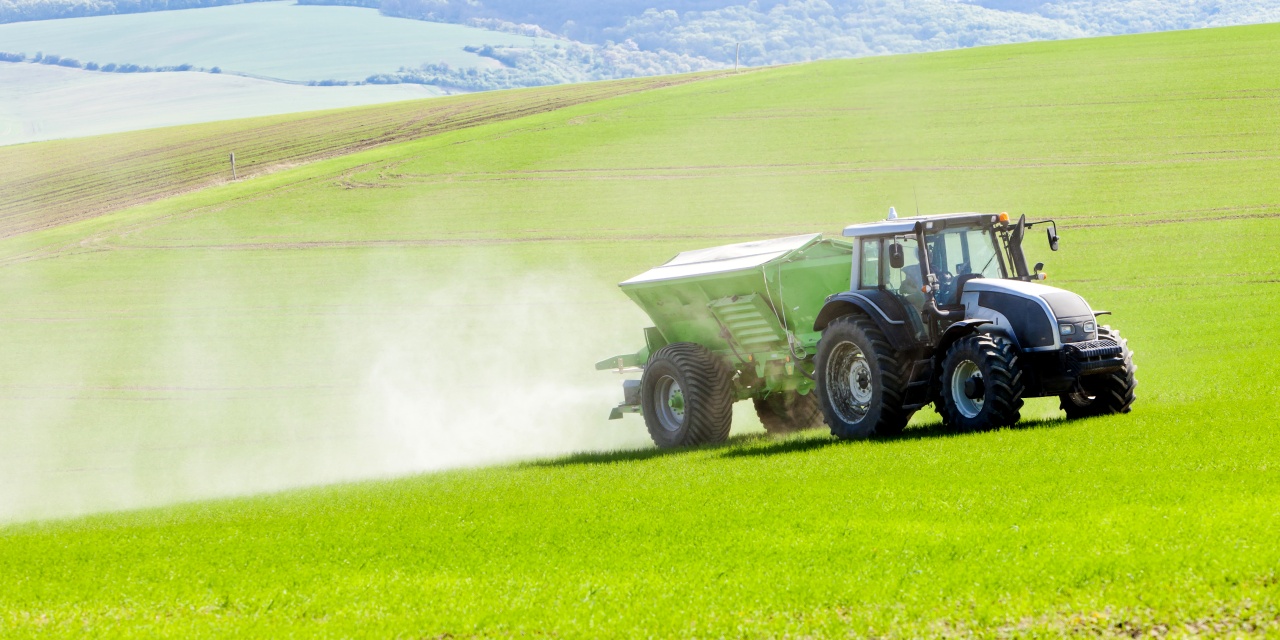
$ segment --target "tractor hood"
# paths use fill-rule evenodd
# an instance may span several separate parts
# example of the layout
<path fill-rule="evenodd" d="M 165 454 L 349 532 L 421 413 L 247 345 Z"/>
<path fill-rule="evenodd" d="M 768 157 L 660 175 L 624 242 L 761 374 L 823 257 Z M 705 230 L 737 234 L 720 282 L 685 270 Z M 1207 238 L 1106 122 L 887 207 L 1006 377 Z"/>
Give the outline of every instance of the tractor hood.
<path fill-rule="evenodd" d="M 965 292 L 980 292 L 984 291 L 1005 293 L 1025 298 L 1033 298 L 1041 300 L 1049 309 L 1054 317 L 1061 319 L 1073 319 L 1081 317 L 1093 317 L 1093 310 L 1081 296 L 1066 290 L 1041 284 L 1016 280 L 994 279 L 975 279 L 965 284 Z"/>
<path fill-rule="evenodd" d="M 1016 280 L 978 278 L 965 283 L 962 295 L 967 317 L 987 319 L 1011 333 L 1022 349 L 1035 351 L 1061 348 L 1063 343 L 1096 339 L 1093 310 L 1081 296 L 1069 291 L 1041 284 Z M 1073 325 L 1063 330 L 1063 325 Z"/>

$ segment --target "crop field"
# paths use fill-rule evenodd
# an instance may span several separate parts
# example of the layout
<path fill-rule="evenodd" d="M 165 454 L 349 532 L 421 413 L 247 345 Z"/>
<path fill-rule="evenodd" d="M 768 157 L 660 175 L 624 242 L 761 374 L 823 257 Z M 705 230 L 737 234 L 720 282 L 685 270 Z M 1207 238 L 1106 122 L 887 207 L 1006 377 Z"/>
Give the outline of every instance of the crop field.
<path fill-rule="evenodd" d="M 0 520 L 0 636 L 774 637 L 1273 636 L 1280 633 L 1280 440 L 1270 413 L 1277 404 L 1280 211 L 1273 182 L 1280 167 L 1280 24 L 808 64 L 645 85 L 605 84 L 449 98 L 311 115 L 0 148 L 5 237 L 0 255 Z M 840 443 L 819 432 L 772 440 L 742 411 L 728 445 L 675 452 L 649 449 L 640 419 L 603 420 L 619 395 L 617 377 L 590 371 L 594 360 L 639 347 L 644 319 L 612 285 L 688 248 L 842 227 L 882 217 L 891 204 L 903 212 L 1004 211 L 1057 219 L 1063 251 L 1036 246 L 1052 284 L 1079 292 L 1129 337 L 1139 366 L 1138 402 L 1130 415 L 1066 422 L 1052 400 L 1029 400 L 1019 427 L 984 433 L 952 433 L 923 411 L 900 438 Z M 263 166 L 296 165 L 214 185 L 206 177 L 226 154 L 209 141 L 230 130 L 263 146 Z M 61 171 L 34 170 L 11 153 L 65 163 Z"/>
<path fill-rule="evenodd" d="M 38 52 L 104 65 L 109 63 L 159 67 L 188 64 L 286 81 L 363 80 L 370 75 L 395 72 L 402 67 L 417 67 L 425 63 L 442 63 L 461 68 L 487 68 L 501 63 L 463 50 L 466 45 L 521 45 L 553 41 L 451 24 L 386 17 L 372 9 L 340 6 L 297 5 L 291 2 L 266 2 L 206 8 L 0 24 L 0 50 L 33 56 Z"/>
<path fill-rule="evenodd" d="M 375 85 L 320 87 L 287 84 L 228 74 L 190 73 L 105 73 L 32 63 L 0 63 L 0 145 L 105 134 L 187 124 L 402 101 L 444 95 L 446 91 L 426 85 Z"/>
<path fill-rule="evenodd" d="M 15 186 L 0 193 L 0 238 L 92 217 L 132 205 L 225 182 L 231 178 L 230 153 L 236 153 L 238 175 L 247 178 L 297 164 L 492 121 L 514 118 L 630 92 L 682 83 L 710 75 L 705 74 L 543 88 L 480 96 L 458 96 L 440 100 L 410 101 L 373 108 L 338 110 L 131 132 L 106 139 L 99 137 L 0 147 L 0 182 Z M 33 239 L 37 244 L 47 239 L 41 235 Z"/>

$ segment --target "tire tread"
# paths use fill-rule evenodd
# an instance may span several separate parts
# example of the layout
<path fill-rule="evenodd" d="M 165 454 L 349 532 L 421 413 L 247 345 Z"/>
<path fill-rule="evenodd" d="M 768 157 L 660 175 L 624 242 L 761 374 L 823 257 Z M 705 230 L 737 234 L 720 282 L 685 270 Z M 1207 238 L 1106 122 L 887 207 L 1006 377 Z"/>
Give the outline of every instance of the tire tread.
<path fill-rule="evenodd" d="M 653 354 L 646 366 L 646 371 L 655 361 L 668 360 L 681 375 L 681 383 L 686 405 L 686 432 L 680 442 L 672 443 L 660 439 L 658 429 L 650 420 L 657 420 L 646 415 L 646 422 L 652 439 L 658 447 L 691 446 L 724 442 L 728 437 L 731 428 L 733 403 L 735 398 L 731 371 L 727 364 L 702 345 L 689 342 L 679 342 L 666 345 Z"/>

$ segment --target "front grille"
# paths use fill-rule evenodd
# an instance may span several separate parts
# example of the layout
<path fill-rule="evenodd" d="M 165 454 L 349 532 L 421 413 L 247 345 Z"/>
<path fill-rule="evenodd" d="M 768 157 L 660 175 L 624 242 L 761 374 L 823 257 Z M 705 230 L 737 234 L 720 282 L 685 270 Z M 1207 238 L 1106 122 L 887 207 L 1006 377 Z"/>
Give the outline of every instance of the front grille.
<path fill-rule="evenodd" d="M 1109 372 L 1124 368 L 1123 350 L 1119 343 L 1107 338 L 1103 338 L 1086 342 L 1063 344 L 1062 355 L 1065 369 L 1073 376 Z"/>

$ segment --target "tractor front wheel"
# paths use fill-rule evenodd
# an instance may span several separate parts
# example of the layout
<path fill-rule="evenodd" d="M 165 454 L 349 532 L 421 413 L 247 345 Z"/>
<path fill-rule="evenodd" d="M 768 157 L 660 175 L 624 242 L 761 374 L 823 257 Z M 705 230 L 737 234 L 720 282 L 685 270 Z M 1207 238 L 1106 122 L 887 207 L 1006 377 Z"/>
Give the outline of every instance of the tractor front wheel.
<path fill-rule="evenodd" d="M 815 391 L 803 395 L 795 391 L 780 391 L 771 393 L 765 398 L 754 398 L 754 407 L 766 431 L 772 435 L 783 435 L 820 426 L 823 422 L 822 412 Z"/>
<path fill-rule="evenodd" d="M 660 449 L 722 442 L 726 440 L 730 431 L 734 398 L 732 375 L 727 365 L 704 347 L 695 343 L 683 342 L 667 345 L 653 354 L 646 365 L 641 380 L 641 405 L 646 426 L 653 441 Z"/>
<path fill-rule="evenodd" d="M 907 382 L 903 363 L 880 330 L 871 320 L 853 314 L 836 319 L 825 328 L 818 346 L 815 372 L 817 394 L 826 423 L 830 426 L 832 435 L 842 439 L 862 439 L 873 435 L 890 436 L 901 433 L 911 414 L 903 409 L 903 396 Z"/>
<path fill-rule="evenodd" d="M 1010 340 L 1002 336 L 974 333 L 957 341 L 951 346 L 943 363 L 940 383 L 941 397 L 936 408 L 947 425 L 966 431 L 982 430 L 1012 425 L 1019 420 L 1024 388 L 1017 349 Z"/>
<path fill-rule="evenodd" d="M 1102 324 L 1098 329 L 1098 337 L 1115 340 L 1121 347 L 1125 366 L 1118 371 L 1081 377 L 1070 391 L 1060 396 L 1060 406 L 1069 419 L 1074 419 L 1120 413 L 1128 413 L 1135 399 L 1136 377 L 1136 366 L 1133 361 L 1133 354 L 1128 347 L 1128 341 L 1121 337 L 1118 331 Z"/>

